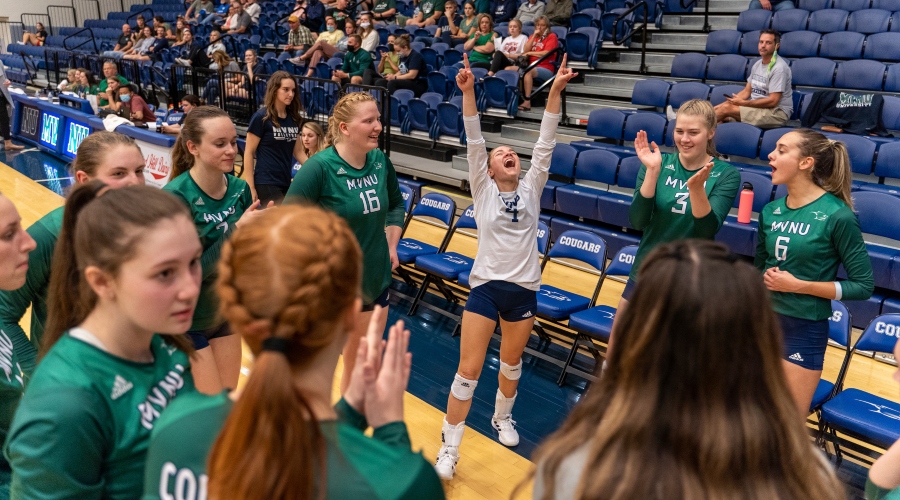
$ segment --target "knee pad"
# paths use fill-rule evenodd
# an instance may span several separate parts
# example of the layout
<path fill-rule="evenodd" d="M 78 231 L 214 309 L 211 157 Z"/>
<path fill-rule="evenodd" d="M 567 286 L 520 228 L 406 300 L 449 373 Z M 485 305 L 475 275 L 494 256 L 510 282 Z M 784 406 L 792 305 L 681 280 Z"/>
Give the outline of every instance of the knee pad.
<path fill-rule="evenodd" d="M 514 366 L 509 365 L 502 361 L 500 363 L 500 371 L 503 376 L 509 380 L 517 380 L 521 377 L 522 369 L 523 364 L 521 360 L 518 364 Z"/>
<path fill-rule="evenodd" d="M 451 388 L 451 394 L 457 399 L 461 401 L 465 401 L 469 400 L 473 397 L 475 388 L 477 387 L 478 381 L 476 380 L 470 380 L 463 377 L 456 373 Z"/>

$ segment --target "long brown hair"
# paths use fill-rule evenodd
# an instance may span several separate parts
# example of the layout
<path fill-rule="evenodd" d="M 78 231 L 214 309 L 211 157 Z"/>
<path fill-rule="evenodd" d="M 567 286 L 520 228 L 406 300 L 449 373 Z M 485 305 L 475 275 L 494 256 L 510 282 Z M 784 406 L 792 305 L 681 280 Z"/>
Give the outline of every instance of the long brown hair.
<path fill-rule="evenodd" d="M 133 256 L 147 230 L 182 215 L 190 221 L 190 215 L 183 203 L 172 195 L 156 188 L 138 185 L 103 191 L 107 186 L 100 181 L 92 181 L 75 188 L 66 201 L 62 229 L 55 247 L 48 293 L 48 320 L 42 341 L 41 355 L 45 355 L 66 331 L 82 323 L 97 304 L 97 296 L 84 278 L 84 271 L 89 266 L 95 266 L 115 277 L 121 266 Z M 163 335 L 166 340 L 188 353 L 193 351 L 192 342 L 183 335 Z"/>
<path fill-rule="evenodd" d="M 72 163 L 70 169 L 72 174 L 79 171 L 83 171 L 91 178 L 95 177 L 100 164 L 104 161 L 111 149 L 117 146 L 133 146 L 143 155 L 140 148 L 134 139 L 116 132 L 102 131 L 98 131 L 87 136 L 78 147 L 75 159 Z"/>
<path fill-rule="evenodd" d="M 197 144 L 201 143 L 205 130 L 202 125 L 205 120 L 222 117 L 231 119 L 225 111 L 217 107 L 207 105 L 198 107 L 186 114 L 179 134 L 173 149 L 172 156 L 173 167 L 170 181 L 193 167 L 195 159 L 186 146 L 189 141 Z"/>
<path fill-rule="evenodd" d="M 373 96 L 366 92 L 353 92 L 344 95 L 335 105 L 331 115 L 328 120 L 328 129 L 326 137 L 326 144 L 329 146 L 336 144 L 341 141 L 342 135 L 340 129 L 340 123 L 349 123 L 356 115 L 357 109 L 360 104 L 367 102 L 377 102 Z"/>
<path fill-rule="evenodd" d="M 217 288 L 222 314 L 244 338 L 256 358 L 252 374 L 212 448 L 208 461 L 210 498 L 272 499 L 325 497 L 326 479 L 325 443 L 308 401 L 292 382 L 294 370 L 308 366 L 322 350 L 336 342 L 338 321 L 360 294 L 361 251 L 352 232 L 344 220 L 335 214 L 313 206 L 284 206 L 275 211 L 265 211 L 255 223 L 238 228 L 222 250 Z M 287 341 L 287 354 L 261 350 L 262 342 L 273 337 Z"/>
<path fill-rule="evenodd" d="M 544 485 L 544 499 L 553 497 L 558 473 L 572 473 L 560 466 L 577 448 L 587 447 L 587 456 L 574 498 L 619 500 L 640 498 L 741 499 L 782 499 L 811 498 L 825 500 L 845 498 L 843 489 L 825 460 L 818 458 L 789 392 L 781 364 L 781 333 L 758 271 L 729 252 L 723 244 L 696 240 L 683 240 L 658 247 L 643 263 L 634 297 L 622 316 L 622 323 L 604 375 L 559 430 L 540 447 L 535 456 Z"/>
<path fill-rule="evenodd" d="M 843 201 L 849 208 L 853 208 L 851 193 L 852 172 L 848 152 L 843 142 L 829 139 L 821 133 L 811 129 L 805 128 L 791 131 L 800 137 L 797 146 L 802 157 L 811 157 L 814 161 L 811 177 L 815 184 Z"/>
<path fill-rule="evenodd" d="M 266 112 L 263 120 L 270 120 L 275 128 L 280 128 L 276 106 L 276 99 L 277 93 L 281 85 L 282 80 L 287 79 L 294 81 L 295 85 L 295 91 L 294 96 L 290 104 L 286 108 L 287 113 L 298 127 L 302 121 L 301 113 L 303 109 L 300 99 L 299 85 L 293 79 L 292 75 L 285 71 L 279 70 L 272 74 L 268 79 L 264 101 Z"/>

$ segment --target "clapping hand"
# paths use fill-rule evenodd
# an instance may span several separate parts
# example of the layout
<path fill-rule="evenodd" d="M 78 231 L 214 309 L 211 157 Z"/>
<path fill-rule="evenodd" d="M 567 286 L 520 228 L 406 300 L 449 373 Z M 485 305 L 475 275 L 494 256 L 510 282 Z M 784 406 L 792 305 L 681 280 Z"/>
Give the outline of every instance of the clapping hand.
<path fill-rule="evenodd" d="M 654 174 L 658 175 L 660 171 L 662 162 L 661 153 L 655 141 L 648 145 L 647 134 L 642 130 L 637 133 L 634 143 L 637 155 L 647 170 L 647 174 Z"/>
<path fill-rule="evenodd" d="M 411 360 L 412 354 L 408 352 L 408 348 L 410 332 L 404 329 L 404 322 L 400 320 L 390 328 L 387 342 L 384 347 L 384 356 L 381 362 L 380 370 L 376 372 L 368 362 L 364 368 L 364 378 L 366 382 L 365 403 L 365 415 L 369 423 L 374 429 L 393 422 L 403 421 L 404 414 L 403 403 L 404 394 L 407 388 L 411 367 Z"/>
<path fill-rule="evenodd" d="M 714 166 L 713 162 L 709 162 L 698 171 L 689 179 L 688 179 L 686 184 L 689 190 L 689 191 L 697 189 L 704 189 L 706 181 L 708 180 L 710 173 Z"/>
<path fill-rule="evenodd" d="M 356 357 L 356 362 L 353 369 L 350 382 L 343 396 L 346 402 L 359 413 L 365 414 L 365 397 L 367 382 L 365 378 L 365 372 L 367 365 L 371 365 L 371 371 L 377 374 L 380 369 L 381 357 L 384 347 L 384 342 L 381 338 L 383 333 L 380 328 L 386 310 L 380 306 L 376 306 L 370 318 L 366 335 L 360 342 Z"/>

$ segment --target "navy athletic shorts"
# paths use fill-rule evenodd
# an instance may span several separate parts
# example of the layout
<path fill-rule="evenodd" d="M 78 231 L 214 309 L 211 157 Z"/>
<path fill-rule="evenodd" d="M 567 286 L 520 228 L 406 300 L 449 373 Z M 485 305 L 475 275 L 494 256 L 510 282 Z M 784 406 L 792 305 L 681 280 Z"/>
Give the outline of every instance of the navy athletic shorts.
<path fill-rule="evenodd" d="M 622 299 L 625 299 L 626 301 L 630 301 L 634 293 L 636 285 L 636 282 L 629 278 L 626 283 L 625 287 L 622 294 Z"/>
<path fill-rule="evenodd" d="M 364 304 L 362 307 L 363 312 L 373 311 L 376 306 L 387 307 L 390 301 L 390 288 L 388 287 L 372 302 L 368 304 Z"/>
<path fill-rule="evenodd" d="M 465 307 L 465 311 L 469 311 L 490 319 L 497 321 L 499 317 L 508 322 L 516 322 L 535 317 L 537 309 L 537 292 L 523 287 L 519 285 L 502 281 L 490 281 L 472 289 Z"/>
<path fill-rule="evenodd" d="M 190 331 L 186 332 L 193 342 L 195 350 L 200 350 L 209 346 L 209 340 L 226 337 L 232 335 L 233 333 L 228 323 L 225 322 L 220 325 L 204 330 Z"/>
<path fill-rule="evenodd" d="M 822 370 L 826 350 L 828 343 L 829 324 L 827 319 L 821 320 L 810 320 L 777 314 L 783 333 L 784 347 L 783 358 L 789 362 L 810 370 Z"/>

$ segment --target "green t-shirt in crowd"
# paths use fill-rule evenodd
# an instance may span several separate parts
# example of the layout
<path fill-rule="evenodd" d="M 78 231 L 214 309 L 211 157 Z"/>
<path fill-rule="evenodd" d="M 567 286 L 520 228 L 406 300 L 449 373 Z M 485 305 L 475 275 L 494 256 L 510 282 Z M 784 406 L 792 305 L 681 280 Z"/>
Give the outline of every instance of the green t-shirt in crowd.
<path fill-rule="evenodd" d="M 47 499 L 78 498 L 135 499 L 142 493 L 146 454 L 151 431 L 160 414 L 175 397 L 194 390 L 188 356 L 167 343 L 159 336 L 152 337 L 151 348 L 154 359 L 152 363 L 140 363 L 117 357 L 86 341 L 73 337 L 71 331 L 63 335 L 43 359 L 29 382 L 14 419 L 4 450 L 12 471 L 11 498 Z"/>
<path fill-rule="evenodd" d="M 755 264 L 762 272 L 773 267 L 790 272 L 794 277 L 804 281 L 823 282 L 835 281 L 839 265 L 843 263 L 849 279 L 841 282 L 841 300 L 867 300 L 874 290 L 873 272 L 858 220 L 852 210 L 838 198 L 828 192 L 803 207 L 792 209 L 786 205 L 787 196 L 768 203 L 760 214 Z M 811 320 L 824 320 L 832 315 L 830 300 L 805 294 L 781 292 L 770 292 L 774 312 L 788 316 Z"/>
<path fill-rule="evenodd" d="M 326 442 L 327 484 L 326 499 L 393 499 L 439 500 L 444 498 L 443 488 L 432 466 L 418 453 L 412 452 L 406 424 L 402 422 L 393 422 L 375 429 L 371 439 L 363 433 L 368 426 L 365 418 L 341 399 L 335 406 L 338 417 L 336 421 L 320 421 L 319 425 Z M 233 405 L 226 395 L 208 396 L 197 393 L 178 398 L 160 418 L 150 440 L 143 500 L 177 498 L 206 500 L 206 463 L 208 454 Z M 194 497 L 188 494 L 196 490 Z"/>
<path fill-rule="evenodd" d="M 105 78 L 100 81 L 98 88 L 99 93 L 103 93 L 107 91 L 108 87 L 108 82 L 106 78 Z M 117 79 L 121 85 L 127 85 L 130 83 L 126 78 L 121 75 L 117 75 Z M 109 104 L 108 99 L 99 99 L 99 106 L 105 106 Z"/>
<path fill-rule="evenodd" d="M 385 231 L 385 226 L 402 226 L 404 221 L 404 207 L 395 170 L 389 158 L 379 149 L 374 149 L 368 153 L 364 168 L 357 170 L 343 160 L 333 146 L 311 157 L 296 174 L 286 195 L 285 202 L 290 203 L 312 202 L 336 213 L 346 220 L 356 236 L 363 252 L 363 273 L 362 288 L 364 304 L 372 303 L 390 284 L 392 279 L 390 257 Z"/>
<path fill-rule="evenodd" d="M 492 62 L 493 54 L 487 54 L 472 50 L 469 56 L 469 60 L 472 62 L 485 62 L 489 63 Z M 493 40 L 493 33 L 488 33 L 476 38 L 475 47 L 479 47 L 485 45 Z M 470 39 L 477 35 L 473 33 L 470 37 Z"/>
<path fill-rule="evenodd" d="M 218 300 L 215 294 L 215 282 L 218 276 L 217 265 L 222 245 L 234 229 L 236 223 L 247 209 L 252 205 L 252 195 L 245 180 L 226 174 L 227 187 L 225 195 L 220 199 L 213 198 L 205 193 L 192 178 L 189 172 L 185 172 L 168 183 L 164 188 L 182 200 L 190 210 L 193 221 L 198 231 L 203 251 L 201 262 L 203 270 L 203 277 L 200 294 L 191 327 L 191 331 L 207 330 L 222 323 L 218 313 Z"/>
<path fill-rule="evenodd" d="M 372 12 L 380 14 L 392 9 L 396 9 L 396 0 L 376 0 Z"/>
<path fill-rule="evenodd" d="M 419 4 L 420 11 L 423 15 L 423 20 L 427 19 L 433 16 L 435 12 L 443 12 L 445 3 L 440 0 L 422 0 Z"/>
<path fill-rule="evenodd" d="M 366 50 L 360 48 L 353 52 L 349 51 L 345 53 L 341 70 L 349 74 L 350 77 L 357 76 L 362 77 L 365 71 L 370 68 L 373 68 L 373 61 L 370 53 Z"/>
<path fill-rule="evenodd" d="M 7 291 L 0 291 L 0 329 L 3 329 L 12 341 L 20 364 L 27 375 L 33 372 L 37 359 L 37 355 L 47 318 L 47 296 L 51 270 L 51 264 L 56 242 L 61 231 L 64 208 L 60 207 L 45 215 L 26 230 L 36 243 L 36 248 L 29 255 L 29 266 L 27 271 L 25 284 L 17 290 Z M 19 324 L 30 305 L 31 313 L 30 340 Z"/>
<path fill-rule="evenodd" d="M 476 14 L 482 14 L 486 13 L 491 14 L 491 0 L 475 0 L 474 5 Z"/>
<path fill-rule="evenodd" d="M 644 198 L 640 192 L 646 173 L 646 167 L 642 166 L 638 174 L 632 205 L 629 210 L 629 220 L 634 228 L 643 232 L 629 278 L 635 282 L 639 272 L 640 262 L 658 245 L 685 238 L 712 239 L 721 227 L 733 204 L 741 184 L 739 171 L 728 163 L 717 159 L 713 160 L 713 168 L 705 185 L 705 189 L 712 211 L 702 218 L 695 218 L 692 213 L 687 181 L 698 172 L 684 169 L 677 154 L 663 154 L 661 168 L 657 183 L 654 198 Z"/>

